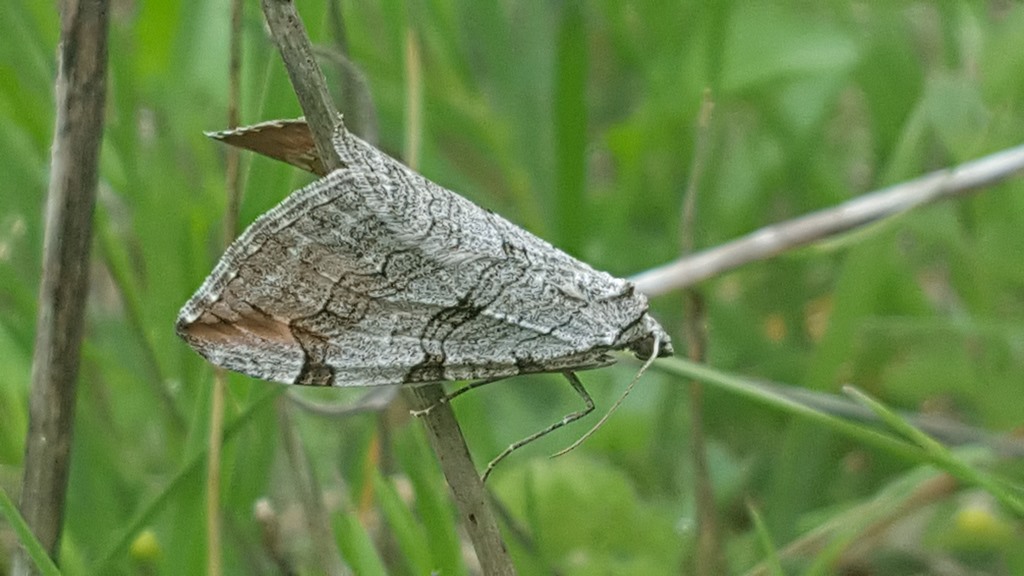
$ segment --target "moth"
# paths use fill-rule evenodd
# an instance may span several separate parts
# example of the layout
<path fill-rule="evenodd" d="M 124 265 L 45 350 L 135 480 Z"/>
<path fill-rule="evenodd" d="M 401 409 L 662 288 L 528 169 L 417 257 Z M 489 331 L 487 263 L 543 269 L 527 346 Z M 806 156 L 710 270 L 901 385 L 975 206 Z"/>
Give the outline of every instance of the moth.
<path fill-rule="evenodd" d="M 432 182 L 347 131 L 340 122 L 332 142 L 345 166 L 324 175 L 261 216 L 228 248 L 208 278 L 182 308 L 176 320 L 176 333 L 210 363 L 264 380 L 314 386 L 372 386 L 496 379 L 539 372 L 571 373 L 613 364 L 612 351 L 626 350 L 645 360 L 672 354 L 671 339 L 648 312 L 648 301 L 631 283 L 595 269 L 505 219 Z M 212 134 L 322 174 L 306 124 L 302 120 L 266 123 L 237 131 Z"/>

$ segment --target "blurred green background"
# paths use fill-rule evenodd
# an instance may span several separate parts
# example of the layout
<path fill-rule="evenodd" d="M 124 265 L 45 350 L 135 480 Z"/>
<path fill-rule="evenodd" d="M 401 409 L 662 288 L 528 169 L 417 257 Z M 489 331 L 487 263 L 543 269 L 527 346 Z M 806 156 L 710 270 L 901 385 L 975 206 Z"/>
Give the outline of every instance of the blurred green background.
<path fill-rule="evenodd" d="M 1017 2 L 509 2 L 502 1 L 340 2 L 349 55 L 365 76 L 379 124 L 380 147 L 405 157 L 407 37 L 416 39 L 422 67 L 422 172 L 599 268 L 628 277 L 679 256 L 682 194 L 692 170 L 698 111 L 706 87 L 715 101 L 694 235 L 699 248 L 932 171 L 1024 142 L 1024 6 Z M 212 369 L 173 335 L 174 316 L 220 256 L 224 209 L 224 148 L 201 133 L 226 126 L 229 12 L 227 1 L 115 1 L 112 9 L 108 105 L 62 564 L 69 574 L 195 574 L 205 567 L 204 476 Z M 822 248 L 806 249 L 705 282 L 709 363 L 722 370 L 830 392 L 852 383 L 898 409 L 936 414 L 1004 435 L 1024 431 L 1024 183 L 1018 181 L 915 212 Z M 841 524 L 801 559 L 782 561 L 787 573 L 904 574 L 1024 574 L 1024 528 L 977 488 L 953 490 L 869 533 L 872 512 L 895 509 L 935 473 L 711 386 L 706 393 L 707 448 L 728 571 L 740 574 L 817 527 Z M 445 485 L 417 423 L 401 414 L 322 419 L 266 397 L 282 387 L 231 375 L 223 485 L 225 574 L 280 574 L 253 508 L 259 499 L 272 505 L 284 561 L 300 574 L 320 573 L 296 492 L 295 468 L 282 439 L 297 432 L 326 501 L 338 549 L 360 574 L 472 573 Z M 523 449 L 498 468 L 490 483 L 518 531 L 507 536 L 522 574 L 688 574 L 696 546 L 687 381 L 653 370 L 609 423 L 577 451 L 553 461 L 546 456 L 572 442 L 596 416 Z M 0 486 L 16 499 L 20 487 L 53 110 L 57 16 L 53 2 L 0 2 L 0 360 Z M 479 466 L 512 442 L 578 408 L 578 399 L 557 375 L 516 378 L 460 398 L 454 406 Z M 301 115 L 256 3 L 245 2 L 242 123 Z M 246 154 L 243 226 L 311 178 L 291 167 Z M 626 360 L 614 368 L 581 374 L 603 412 L 638 367 Z M 300 0 L 297 4 L 316 43 L 338 50 L 325 0 Z M 681 346 L 682 295 L 654 298 L 653 311 Z M 349 403 L 364 391 L 320 390 L 302 392 L 318 402 Z M 982 461 L 1021 482 L 1021 464 L 982 455 Z M 0 522 L 0 574 L 17 542 Z"/>

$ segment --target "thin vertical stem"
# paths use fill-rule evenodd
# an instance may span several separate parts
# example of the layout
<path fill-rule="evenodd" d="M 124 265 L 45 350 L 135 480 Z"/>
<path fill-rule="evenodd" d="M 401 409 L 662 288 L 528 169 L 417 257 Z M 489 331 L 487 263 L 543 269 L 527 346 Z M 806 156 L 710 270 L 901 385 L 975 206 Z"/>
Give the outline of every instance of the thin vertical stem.
<path fill-rule="evenodd" d="M 685 573 L 708 575 L 724 573 L 725 567 L 714 501 L 714 494 L 708 468 L 703 420 L 703 384 L 695 380 L 690 382 L 689 390 L 691 455 L 693 467 L 698 532 L 697 547 L 692 569 L 684 569 Z M 706 165 L 710 146 L 710 121 L 713 104 L 709 91 L 705 91 L 699 115 L 693 160 L 685 194 L 681 218 L 681 231 L 680 248 L 683 255 L 692 253 L 695 245 L 696 200 L 702 175 Z M 685 316 L 683 329 L 689 358 L 695 362 L 702 362 L 706 356 L 707 339 L 704 327 L 705 313 L 702 297 L 695 287 L 684 290 L 684 306 Z"/>
<path fill-rule="evenodd" d="M 241 74 L 242 58 L 242 33 L 243 5 L 242 0 L 232 0 L 231 7 L 230 53 L 229 70 L 228 129 L 235 128 L 240 124 Z M 224 230 L 224 241 L 225 247 L 232 242 L 237 232 L 240 202 L 242 193 L 242 184 L 240 176 L 240 149 L 230 146 L 226 152 L 226 186 L 228 202 L 225 215 Z"/>
<path fill-rule="evenodd" d="M 209 449 L 207 455 L 206 504 L 207 560 L 207 575 L 218 576 L 222 575 L 221 530 L 222 525 L 220 492 L 221 476 L 221 466 L 224 420 L 224 400 L 227 375 L 223 368 L 216 368 L 214 376 L 210 413 Z"/>
<path fill-rule="evenodd" d="M 434 406 L 422 419 L 456 502 L 464 528 L 468 532 L 484 572 L 490 575 L 502 575 L 515 573 L 495 517 L 489 506 L 484 487 L 474 467 L 460 429 L 449 404 L 441 402 L 444 392 L 440 385 L 433 384 L 407 388 L 415 410 Z M 304 25 L 290 0 L 262 0 L 262 5 L 269 27 L 283 59 L 294 89 L 304 112 L 325 168 L 329 171 L 342 167 L 341 159 L 332 146 L 331 139 L 339 123 L 338 114 L 330 100 L 323 75 L 315 59 Z"/>
<path fill-rule="evenodd" d="M 406 106 L 406 119 L 404 148 L 405 164 L 414 170 L 418 170 L 420 161 L 420 145 L 422 134 L 422 67 L 420 59 L 420 50 L 418 40 L 412 27 L 407 27 L 405 37 Z"/>
<path fill-rule="evenodd" d="M 88 282 L 91 242 L 106 94 L 107 38 L 109 9 L 107 0 L 80 0 L 62 2 L 58 74 L 56 84 L 56 123 L 52 151 L 51 176 L 47 198 L 43 263 L 31 381 L 28 431 L 20 507 L 25 520 L 49 554 L 55 558 L 59 549 L 70 465 L 76 391 Z M 17 552 L 12 573 L 22 575 L 36 572 L 24 551 Z"/>
<path fill-rule="evenodd" d="M 262 0 L 261 4 L 271 33 L 283 60 L 297 98 L 313 136 L 318 156 L 327 172 L 343 167 L 340 157 L 331 142 L 331 137 L 340 122 L 340 116 L 332 101 L 322 71 L 316 58 L 304 25 L 291 0 Z"/>
<path fill-rule="evenodd" d="M 351 570 L 345 563 L 335 545 L 328 512 L 325 507 L 320 487 L 296 426 L 291 416 L 291 406 L 282 395 L 277 402 L 277 414 L 282 435 L 284 450 L 288 458 L 290 470 L 294 477 L 294 487 L 302 506 L 315 562 L 313 568 L 315 573 L 337 576 L 345 576 L 351 574 Z"/>
<path fill-rule="evenodd" d="M 220 576 L 222 572 L 221 535 L 222 525 L 220 487 L 222 474 L 222 454 L 227 373 L 223 368 L 216 368 L 214 376 L 210 413 L 209 450 L 207 460 L 206 512 L 207 524 L 207 575 Z M 243 5 L 241 0 L 232 0 L 231 8 L 229 72 L 228 129 L 237 127 L 240 119 L 239 106 L 240 100 L 241 44 Z M 226 182 L 227 204 L 224 220 L 224 247 L 228 246 L 234 238 L 238 227 L 238 218 L 242 188 L 240 174 L 240 149 L 230 146 L 226 153 Z"/>

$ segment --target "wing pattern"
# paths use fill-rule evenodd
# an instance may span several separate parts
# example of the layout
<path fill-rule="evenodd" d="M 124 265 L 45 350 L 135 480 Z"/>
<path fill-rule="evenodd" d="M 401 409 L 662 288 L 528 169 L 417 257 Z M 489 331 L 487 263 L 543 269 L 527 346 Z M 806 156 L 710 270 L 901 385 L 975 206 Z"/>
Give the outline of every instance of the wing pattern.
<path fill-rule="evenodd" d="M 667 335 L 647 313 L 647 300 L 628 282 L 597 271 L 506 220 L 433 183 L 340 128 L 334 143 L 346 165 L 296 192 L 255 221 L 227 250 L 214 270 L 178 315 L 177 333 L 214 364 L 266 380 L 311 385 L 361 386 L 504 377 L 523 373 L 580 370 L 610 364 L 610 350 L 628 349 L 639 355 L 650 354 L 654 335 L 660 336 L 662 356 L 672 353 Z"/>

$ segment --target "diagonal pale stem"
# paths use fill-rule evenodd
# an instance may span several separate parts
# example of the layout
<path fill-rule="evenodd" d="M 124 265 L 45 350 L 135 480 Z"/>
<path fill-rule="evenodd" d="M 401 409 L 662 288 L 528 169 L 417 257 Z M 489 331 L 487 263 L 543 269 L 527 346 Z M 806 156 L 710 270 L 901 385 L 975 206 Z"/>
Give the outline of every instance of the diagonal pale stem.
<path fill-rule="evenodd" d="M 485 489 L 478 476 L 450 405 L 444 404 L 423 418 L 432 444 L 453 494 L 465 528 L 469 534 L 484 572 L 488 574 L 515 574 L 514 569 L 497 525 L 496 519 L 488 504 Z M 341 166 L 341 160 L 330 141 L 340 117 L 330 100 L 323 75 L 313 55 L 308 36 L 292 2 L 285 0 L 263 0 L 262 5 L 267 21 L 281 54 L 311 130 L 324 166 L 329 171 Z M 445 394 L 439 384 L 412 387 L 408 394 L 415 408 L 423 409 L 437 402 Z"/>

